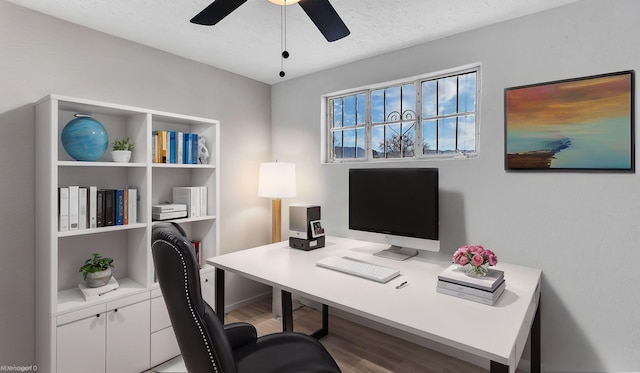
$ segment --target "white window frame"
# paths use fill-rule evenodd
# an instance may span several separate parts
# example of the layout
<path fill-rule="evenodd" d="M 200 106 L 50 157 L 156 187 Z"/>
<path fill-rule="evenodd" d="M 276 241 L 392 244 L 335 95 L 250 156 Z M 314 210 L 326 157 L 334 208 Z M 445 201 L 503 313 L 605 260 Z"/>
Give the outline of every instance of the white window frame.
<path fill-rule="evenodd" d="M 321 162 L 326 163 L 391 162 L 395 161 L 432 160 L 463 158 L 476 158 L 479 154 L 480 141 L 481 81 L 481 63 L 475 63 L 468 65 L 408 78 L 336 92 L 322 96 L 321 107 L 322 111 Z M 425 81 L 466 74 L 476 72 L 475 123 L 475 151 L 462 153 L 462 152 L 449 153 L 423 154 L 422 129 L 422 104 L 421 85 Z M 406 85 L 415 83 L 416 89 L 415 136 L 414 155 L 409 157 L 373 158 L 372 127 L 390 122 L 372 123 L 371 93 L 377 90 Z M 365 93 L 366 104 L 365 109 L 365 125 L 348 126 L 347 130 L 365 128 L 365 157 L 359 158 L 334 158 L 334 154 L 332 112 L 333 108 L 328 103 L 335 99 L 355 95 Z M 449 117 L 462 116 L 461 112 L 451 115 L 438 115 L 432 118 L 439 119 Z M 344 131 L 346 127 L 342 127 L 334 131 Z"/>

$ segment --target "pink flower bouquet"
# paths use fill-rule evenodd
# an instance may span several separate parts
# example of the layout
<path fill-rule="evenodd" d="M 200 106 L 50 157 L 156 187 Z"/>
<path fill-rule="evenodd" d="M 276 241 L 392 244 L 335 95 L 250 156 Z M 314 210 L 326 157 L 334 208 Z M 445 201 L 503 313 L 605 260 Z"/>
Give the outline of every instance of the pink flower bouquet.
<path fill-rule="evenodd" d="M 493 251 L 485 249 L 479 245 L 465 245 L 456 250 L 452 259 L 453 263 L 458 264 L 463 267 L 468 268 L 474 275 L 484 276 L 489 272 L 488 266 L 495 266 L 498 262 L 498 258 Z"/>

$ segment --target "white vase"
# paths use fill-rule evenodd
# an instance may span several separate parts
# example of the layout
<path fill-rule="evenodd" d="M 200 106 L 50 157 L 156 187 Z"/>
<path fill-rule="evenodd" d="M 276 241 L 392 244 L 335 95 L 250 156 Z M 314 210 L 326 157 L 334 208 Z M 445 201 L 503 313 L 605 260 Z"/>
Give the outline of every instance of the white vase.
<path fill-rule="evenodd" d="M 131 157 L 131 151 L 123 150 L 115 150 L 111 152 L 112 160 L 113 158 L 114 162 L 125 163 L 129 162 L 129 161 Z"/>

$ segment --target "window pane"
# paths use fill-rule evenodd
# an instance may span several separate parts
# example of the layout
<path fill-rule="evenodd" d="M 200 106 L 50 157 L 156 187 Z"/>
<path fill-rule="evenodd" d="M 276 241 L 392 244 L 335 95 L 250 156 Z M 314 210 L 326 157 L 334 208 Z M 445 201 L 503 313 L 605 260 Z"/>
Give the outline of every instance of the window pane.
<path fill-rule="evenodd" d="M 400 124 L 394 124 L 392 125 L 388 125 L 386 129 L 385 144 L 385 152 L 387 158 L 398 158 L 402 156 L 402 142 L 400 128 Z"/>
<path fill-rule="evenodd" d="M 454 118 L 447 118 L 438 120 L 438 151 L 440 154 L 445 153 L 451 153 L 455 152 L 456 148 L 456 126 L 457 118 L 453 117 Z"/>
<path fill-rule="evenodd" d="M 371 119 L 373 123 L 380 123 L 384 122 L 384 90 L 376 90 L 371 92 L 371 115 L 372 119 Z"/>
<path fill-rule="evenodd" d="M 412 122 L 407 122 L 402 124 L 402 157 L 413 157 L 415 154 L 415 122 L 411 123 Z"/>
<path fill-rule="evenodd" d="M 366 122 L 366 95 L 364 93 L 357 95 L 357 123 L 358 125 L 365 124 Z"/>
<path fill-rule="evenodd" d="M 350 126 L 355 126 L 356 122 L 356 108 L 357 110 L 356 101 L 356 96 L 348 96 L 344 97 L 343 110 L 343 126 L 347 127 Z"/>
<path fill-rule="evenodd" d="M 422 132 L 423 150 L 423 154 L 433 154 L 437 153 L 437 121 L 435 120 L 422 121 Z"/>
<path fill-rule="evenodd" d="M 476 150 L 475 143 L 475 115 L 468 115 L 466 116 L 459 117 L 458 122 L 458 150 L 464 153 L 473 152 Z"/>
<path fill-rule="evenodd" d="M 342 147 L 343 142 L 342 137 L 343 131 L 337 131 L 333 132 L 333 142 L 334 156 L 336 159 L 341 158 L 343 158 L 343 145 Z"/>
<path fill-rule="evenodd" d="M 347 130 L 343 131 L 343 158 L 364 158 L 366 154 L 364 139 L 364 129 L 358 129 L 356 130 Z"/>
<path fill-rule="evenodd" d="M 475 112 L 476 102 L 476 73 L 474 72 L 459 76 L 459 90 L 458 94 L 459 106 L 458 112 L 462 113 L 469 112 Z"/>
<path fill-rule="evenodd" d="M 371 143 L 372 148 L 373 158 L 385 158 L 385 125 L 379 125 L 372 128 L 372 145 Z"/>
<path fill-rule="evenodd" d="M 342 127 L 342 98 L 338 98 L 333 100 L 333 127 L 336 128 Z"/>
<path fill-rule="evenodd" d="M 400 119 L 401 112 L 401 108 L 400 101 L 401 91 L 400 87 L 390 87 L 385 90 L 385 121 L 396 121 Z"/>
<path fill-rule="evenodd" d="M 416 113 L 416 88 L 415 84 L 407 84 L 402 86 L 402 119 L 415 119 L 417 114 Z"/>
<path fill-rule="evenodd" d="M 422 117 L 432 117 L 437 115 L 437 80 L 430 80 L 422 83 Z"/>
<path fill-rule="evenodd" d="M 457 75 L 456 76 L 438 79 L 438 114 L 441 115 L 453 114 L 457 112 Z"/>

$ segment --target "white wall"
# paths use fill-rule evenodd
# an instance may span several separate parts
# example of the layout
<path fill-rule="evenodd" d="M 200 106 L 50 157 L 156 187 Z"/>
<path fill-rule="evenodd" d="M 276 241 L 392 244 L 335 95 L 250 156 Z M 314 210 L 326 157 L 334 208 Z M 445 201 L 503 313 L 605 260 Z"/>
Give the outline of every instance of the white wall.
<path fill-rule="evenodd" d="M 268 200 L 257 197 L 258 162 L 271 160 L 270 119 L 271 111 L 270 86 L 258 82 L 43 15 L 0 0 L 0 160 L 0 305 L 0 366 L 34 364 L 34 358 L 34 182 L 35 178 L 34 149 L 35 120 L 33 103 L 48 94 L 52 93 L 203 117 L 221 120 L 222 147 L 221 152 L 221 252 L 229 252 L 270 242 L 270 205 Z M 230 281 L 227 302 L 232 303 L 249 295 L 267 290 L 244 281 L 240 292 L 233 289 L 241 284 Z"/>
<path fill-rule="evenodd" d="M 638 46 L 640 2 L 632 0 L 601 1 L 585 0 L 571 5 L 369 59 L 275 85 L 272 90 L 273 158 L 297 163 L 299 196 L 294 200 L 321 204 L 323 221 L 328 234 L 347 235 L 347 165 L 320 164 L 321 95 L 350 88 L 428 73 L 476 62 L 482 62 L 482 105 L 480 158 L 467 160 L 400 162 L 385 166 L 440 167 L 442 251 L 448 252 L 465 243 L 480 243 L 496 251 L 502 261 L 541 268 L 543 272 L 542 303 L 542 369 L 546 372 L 601 372 L 640 371 L 640 311 L 639 272 L 640 254 L 640 178 L 638 174 L 546 172 L 505 172 L 503 166 L 504 139 L 503 90 L 507 87 L 631 69 L 640 70 L 640 50 Z"/>

